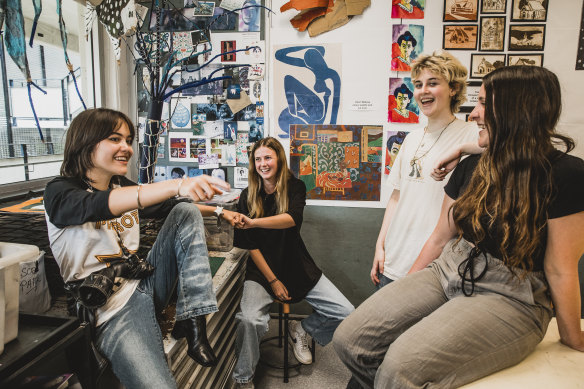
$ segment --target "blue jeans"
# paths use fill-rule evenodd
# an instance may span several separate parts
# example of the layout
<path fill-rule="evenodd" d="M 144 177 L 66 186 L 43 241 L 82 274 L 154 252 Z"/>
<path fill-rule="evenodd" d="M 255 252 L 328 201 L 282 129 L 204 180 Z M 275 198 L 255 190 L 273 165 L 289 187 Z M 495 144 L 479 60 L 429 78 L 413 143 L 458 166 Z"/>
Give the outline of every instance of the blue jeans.
<path fill-rule="evenodd" d="M 394 281 L 394 280 L 389 278 L 382 273 L 378 273 L 379 284 L 376 286 L 377 290 L 378 290 L 385 286 Z"/>
<path fill-rule="evenodd" d="M 180 203 L 170 212 L 158 235 L 157 239 L 147 257 L 148 261 L 156 267 L 154 274 L 141 282 L 126 305 L 109 320 L 97 328 L 96 346 L 111 363 L 114 372 L 126 389 L 137 388 L 176 388 L 176 384 L 165 357 L 161 333 L 156 317 L 156 312 L 166 307 L 178 282 L 178 297 L 176 307 L 176 320 L 182 320 L 218 311 L 216 297 L 213 291 L 212 280 L 207 251 L 203 221 L 200 211 L 193 203 Z"/>
<path fill-rule="evenodd" d="M 244 283 L 243 294 L 240 305 L 241 311 L 236 314 L 236 319 L 238 323 L 236 343 L 236 353 L 238 357 L 234 370 L 233 377 L 236 382 L 243 383 L 249 382 L 253 377 L 260 355 L 259 347 L 261 338 L 268 331 L 269 309 L 273 299 L 270 295 L 260 284 L 249 280 Z M 331 342 L 334 332 L 343 319 L 355 310 L 353 306 L 339 290 L 323 274 L 315 286 L 310 290 L 305 299 L 315 311 L 301 322 L 303 328 L 309 334 L 321 345 L 325 345 Z"/>

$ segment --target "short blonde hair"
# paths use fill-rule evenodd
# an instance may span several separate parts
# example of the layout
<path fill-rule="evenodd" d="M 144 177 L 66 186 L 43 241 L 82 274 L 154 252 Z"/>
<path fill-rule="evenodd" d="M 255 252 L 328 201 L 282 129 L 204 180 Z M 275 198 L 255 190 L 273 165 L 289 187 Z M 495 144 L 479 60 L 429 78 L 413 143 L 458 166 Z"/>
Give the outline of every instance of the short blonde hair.
<path fill-rule="evenodd" d="M 417 79 L 424 70 L 428 70 L 433 73 L 441 76 L 447 81 L 449 85 L 455 92 L 451 99 L 450 106 L 452 113 L 456 113 L 461 105 L 466 101 L 466 82 L 468 74 L 467 68 L 456 58 L 451 54 L 446 51 L 436 51 L 430 55 L 420 55 L 411 66 L 411 73 L 412 79 Z"/>

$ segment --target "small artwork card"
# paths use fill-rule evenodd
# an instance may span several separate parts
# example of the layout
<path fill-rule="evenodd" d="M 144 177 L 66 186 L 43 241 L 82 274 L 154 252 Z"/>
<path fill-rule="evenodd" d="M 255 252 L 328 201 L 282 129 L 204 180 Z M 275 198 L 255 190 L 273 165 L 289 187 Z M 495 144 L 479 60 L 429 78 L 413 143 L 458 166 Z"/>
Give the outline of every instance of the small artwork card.
<path fill-rule="evenodd" d="M 480 14 L 505 14 L 506 12 L 507 0 L 481 0 L 481 7 Z"/>
<path fill-rule="evenodd" d="M 206 153 L 206 139 L 204 138 L 191 138 L 189 141 L 189 154 L 191 161 L 196 162 L 198 161 L 198 155 L 202 153 Z"/>
<path fill-rule="evenodd" d="M 247 187 L 248 185 L 248 168 L 244 167 L 235 167 L 234 170 L 234 187 L 239 189 L 243 189 Z"/>
<path fill-rule="evenodd" d="M 547 18 L 547 12 L 549 0 L 513 0 L 512 2 L 511 21 L 518 21 L 522 22 L 537 21 L 545 22 Z"/>
<path fill-rule="evenodd" d="M 405 138 L 409 132 L 401 131 L 387 131 L 386 155 L 385 162 L 384 174 L 389 174 L 394 163 L 398 153 Z"/>
<path fill-rule="evenodd" d="M 227 145 L 223 145 L 219 148 L 221 148 L 222 152 L 221 164 L 225 166 L 236 166 L 236 147 L 235 143 Z"/>
<path fill-rule="evenodd" d="M 447 50 L 476 50 L 478 38 L 478 25 L 459 24 L 454 25 L 443 25 L 443 48 Z"/>
<path fill-rule="evenodd" d="M 470 78 L 481 78 L 489 73 L 494 70 L 505 65 L 505 54 L 486 54 L 476 53 L 471 55 Z"/>
<path fill-rule="evenodd" d="M 217 120 L 215 121 L 208 121 L 204 123 L 204 131 L 203 135 L 208 138 L 223 138 L 224 127 L 223 120 Z"/>
<path fill-rule="evenodd" d="M 209 42 L 210 40 L 210 33 L 208 29 L 204 29 L 206 30 L 202 30 L 192 31 L 191 34 L 192 45 L 195 46 L 199 44 Z"/>
<path fill-rule="evenodd" d="M 166 168 L 167 170 L 166 175 L 167 179 L 177 179 L 182 178 L 186 175 L 187 167 L 185 166 L 167 166 Z"/>
<path fill-rule="evenodd" d="M 238 20 L 238 14 L 227 10 L 223 8 L 219 7 L 215 7 L 213 18 L 210 23 L 209 27 L 211 31 L 234 31 L 236 28 Z"/>
<path fill-rule="evenodd" d="M 236 41 L 234 40 L 228 40 L 226 41 L 221 41 L 221 62 L 235 62 L 236 60 L 236 53 L 232 51 L 236 50 Z"/>
<path fill-rule="evenodd" d="M 509 27 L 509 42 L 508 51 L 544 51 L 545 35 L 545 24 L 529 24 L 515 25 L 511 24 Z"/>
<path fill-rule="evenodd" d="M 260 31 L 261 13 L 261 7 L 257 6 L 262 4 L 260 0 L 245 0 L 241 10 L 239 12 L 239 31 L 243 31 L 256 32 Z"/>
<path fill-rule="evenodd" d="M 224 139 L 227 140 L 232 141 L 236 141 L 237 137 L 237 123 L 239 122 L 233 121 L 225 121 L 224 124 Z"/>
<path fill-rule="evenodd" d="M 214 13 L 215 3 L 214 1 L 198 1 L 198 6 L 195 4 L 193 8 L 192 7 L 193 13 L 189 16 L 204 16 L 208 17 L 213 16 Z"/>
<path fill-rule="evenodd" d="M 159 137 L 159 141 L 157 149 L 157 158 L 160 159 L 164 159 L 165 157 L 165 144 L 166 138 L 164 137 Z"/>
<path fill-rule="evenodd" d="M 241 88 L 239 84 L 231 84 L 227 89 L 227 99 L 239 99 L 240 97 L 241 92 Z"/>
<path fill-rule="evenodd" d="M 481 17 L 480 21 L 481 29 L 479 50 L 484 51 L 504 51 L 505 35 L 505 16 L 494 16 L 492 17 Z"/>
<path fill-rule="evenodd" d="M 187 142 L 185 134 L 179 133 L 171 133 L 169 136 L 169 161 L 182 161 L 187 159 Z"/>
<path fill-rule="evenodd" d="M 237 134 L 236 151 L 236 159 L 238 164 L 248 165 L 249 163 L 247 152 L 247 148 L 249 144 L 249 133 L 245 132 L 240 132 Z"/>
<path fill-rule="evenodd" d="M 460 22 L 477 21 L 478 17 L 478 0 L 444 0 L 444 8 L 443 21 L 448 22 Z"/>
<path fill-rule="evenodd" d="M 242 8 L 245 1 L 246 0 L 222 0 L 219 6 L 224 9 L 231 11 L 234 11 L 235 9 Z"/>
<path fill-rule="evenodd" d="M 188 167 L 188 169 L 187 171 L 188 177 L 196 177 L 205 174 L 205 170 L 203 169 L 198 168 L 194 167 Z"/>
<path fill-rule="evenodd" d="M 261 63 L 265 63 L 266 60 L 265 55 L 265 41 L 256 41 L 258 42 L 253 42 L 245 46 L 247 50 L 242 53 L 243 55 L 241 61 L 251 64 Z"/>
<path fill-rule="evenodd" d="M 218 168 L 219 166 L 219 158 L 217 154 L 212 154 L 200 153 L 198 156 L 198 161 L 200 170 L 201 169 L 211 169 Z"/>
<path fill-rule="evenodd" d="M 171 101 L 171 116 L 170 118 L 173 129 L 191 129 L 191 114 L 190 110 L 191 106 L 190 98 L 172 98 Z"/>
<path fill-rule="evenodd" d="M 466 96 L 466 100 L 459 108 L 459 113 L 470 113 L 478 103 L 478 96 L 482 82 L 480 81 L 467 81 Z"/>
<path fill-rule="evenodd" d="M 425 0 L 419 0 L 415 1 L 407 0 L 392 0 L 392 6 L 391 17 L 395 19 L 424 19 Z"/>
<path fill-rule="evenodd" d="M 510 66 L 522 65 L 531 66 L 539 66 L 539 67 L 543 66 L 543 60 L 544 54 L 508 54 L 507 59 L 507 65 Z"/>
<path fill-rule="evenodd" d="M 411 71 L 411 63 L 419 54 L 423 52 L 424 26 L 418 25 L 397 24 L 392 26 L 392 49 L 391 70 L 396 71 Z"/>
<path fill-rule="evenodd" d="M 414 87 L 411 78 L 390 78 L 389 83 L 389 89 L 390 93 L 388 99 L 388 122 L 399 123 L 419 123 L 419 108 L 413 96 Z"/>

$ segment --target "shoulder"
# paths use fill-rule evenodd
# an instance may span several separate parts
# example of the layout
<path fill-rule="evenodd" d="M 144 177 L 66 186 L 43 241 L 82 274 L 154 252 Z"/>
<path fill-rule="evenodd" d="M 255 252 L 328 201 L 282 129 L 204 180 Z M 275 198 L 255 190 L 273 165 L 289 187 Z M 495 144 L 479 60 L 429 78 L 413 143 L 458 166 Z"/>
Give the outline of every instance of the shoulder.
<path fill-rule="evenodd" d="M 57 193 L 65 190 L 72 189 L 82 189 L 83 182 L 76 178 L 58 176 L 53 179 L 47 183 L 44 194 L 44 198 L 51 197 Z"/>
<path fill-rule="evenodd" d="M 290 176 L 288 180 L 288 193 L 302 192 L 306 192 L 306 187 L 305 183 L 301 180 L 297 178 L 291 173 L 290 172 Z"/>
<path fill-rule="evenodd" d="M 553 160 L 552 167 L 554 171 L 563 172 L 567 172 L 577 174 L 584 174 L 584 160 L 578 157 L 571 155 L 563 153 L 559 153 Z"/>
<path fill-rule="evenodd" d="M 552 175 L 554 183 L 558 189 L 584 191 L 584 162 L 582 159 L 575 156 L 563 153 L 557 153 L 552 159 Z"/>

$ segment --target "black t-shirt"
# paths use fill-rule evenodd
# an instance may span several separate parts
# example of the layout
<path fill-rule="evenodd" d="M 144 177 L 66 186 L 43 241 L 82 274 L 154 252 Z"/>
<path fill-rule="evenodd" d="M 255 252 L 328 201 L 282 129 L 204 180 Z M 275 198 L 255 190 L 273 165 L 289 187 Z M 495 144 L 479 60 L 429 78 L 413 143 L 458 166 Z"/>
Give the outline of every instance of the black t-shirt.
<path fill-rule="evenodd" d="M 306 196 L 306 187 L 302 181 L 292 176 L 288 182 L 288 192 L 289 204 L 287 213 L 294 219 L 295 226 L 285 229 L 275 229 L 255 228 L 243 230 L 235 229 L 234 246 L 249 250 L 259 249 L 270 268 L 287 289 L 292 302 L 301 301 L 312 288 L 316 285 L 322 274 L 309 253 L 300 235 Z M 260 284 L 273 296 L 272 289 L 263 275 L 250 257 L 247 264 L 246 280 L 251 280 Z M 263 199 L 263 207 L 264 217 L 275 216 L 277 207 L 274 194 L 266 194 L 262 189 L 260 194 Z M 242 191 L 238 204 L 238 212 L 249 216 L 249 211 L 247 203 L 248 187 Z"/>
<path fill-rule="evenodd" d="M 548 210 L 548 219 L 553 219 L 584 211 L 584 160 L 558 151 L 551 159 L 552 165 L 552 198 Z M 446 194 L 453 199 L 457 199 L 464 191 L 468 185 L 481 155 L 472 155 L 460 162 L 453 172 L 448 183 L 444 189 Z M 538 251 L 538 255 L 533 259 L 535 272 L 543 270 L 543 262 L 545 251 L 545 239 L 542 240 L 542 244 Z M 498 258 L 498 240 L 492 237 L 487 237 L 484 246 L 487 252 Z M 501 230 L 496 225 L 493 230 Z M 544 231 L 544 238 L 548 235 Z M 466 237 L 463 230 L 463 237 Z"/>

